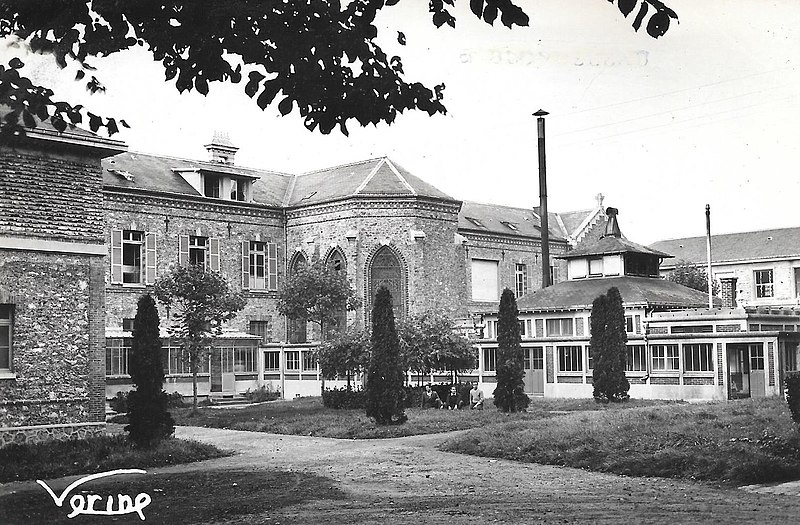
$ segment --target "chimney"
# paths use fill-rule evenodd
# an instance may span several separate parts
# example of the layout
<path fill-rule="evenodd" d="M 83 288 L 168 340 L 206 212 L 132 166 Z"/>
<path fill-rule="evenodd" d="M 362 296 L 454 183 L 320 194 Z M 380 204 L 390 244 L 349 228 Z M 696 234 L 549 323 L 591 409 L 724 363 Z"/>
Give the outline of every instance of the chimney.
<path fill-rule="evenodd" d="M 722 304 L 723 308 L 737 308 L 737 293 L 736 289 L 737 277 L 725 277 L 720 279 L 721 287 Z"/>
<path fill-rule="evenodd" d="M 234 145 L 230 140 L 228 133 L 215 130 L 212 141 L 204 146 L 208 152 L 210 161 L 226 164 L 234 165 L 234 157 L 239 148 Z"/>
<path fill-rule="evenodd" d="M 610 207 L 606 209 L 607 220 L 605 232 L 602 237 L 612 237 L 621 238 L 621 232 L 617 221 L 618 209 Z"/>

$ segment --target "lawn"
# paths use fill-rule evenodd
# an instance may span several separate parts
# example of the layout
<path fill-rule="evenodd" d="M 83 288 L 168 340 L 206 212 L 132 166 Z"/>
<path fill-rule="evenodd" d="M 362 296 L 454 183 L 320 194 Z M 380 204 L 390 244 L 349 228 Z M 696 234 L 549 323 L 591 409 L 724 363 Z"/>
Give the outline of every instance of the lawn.
<path fill-rule="evenodd" d="M 537 421 L 520 419 L 486 426 L 450 439 L 442 448 L 447 451 L 536 463 L 559 465 L 633 476 L 654 476 L 709 481 L 733 485 L 772 482 L 800 478 L 800 433 L 792 421 L 785 401 L 773 398 L 694 405 L 674 405 L 636 408 L 631 410 L 580 412 Z"/>
<path fill-rule="evenodd" d="M 407 410 L 408 422 L 402 425 L 382 427 L 377 425 L 366 417 L 364 410 L 337 410 L 325 408 L 320 397 L 266 403 L 242 408 L 201 408 L 194 415 L 190 408 L 171 410 L 177 425 L 199 426 L 282 434 L 307 435 L 345 439 L 360 439 L 389 438 L 469 429 L 505 422 L 512 416 L 515 422 L 533 421 L 554 416 L 563 411 L 610 411 L 666 403 L 662 401 L 647 401 L 631 400 L 625 403 L 609 405 L 596 403 L 592 400 L 534 399 L 526 413 L 511 416 L 496 410 L 488 399 L 485 411 L 460 410 L 456 411 L 412 408 Z"/>
<path fill-rule="evenodd" d="M 131 445 L 123 435 L 91 437 L 85 440 L 58 441 L 29 445 L 11 445 L 0 449 L 0 482 L 40 479 L 49 479 L 76 474 L 89 474 L 123 468 L 134 468 L 157 467 L 198 461 L 231 455 L 213 446 L 193 441 L 172 438 L 165 440 L 157 447 L 151 450 L 138 449 Z"/>

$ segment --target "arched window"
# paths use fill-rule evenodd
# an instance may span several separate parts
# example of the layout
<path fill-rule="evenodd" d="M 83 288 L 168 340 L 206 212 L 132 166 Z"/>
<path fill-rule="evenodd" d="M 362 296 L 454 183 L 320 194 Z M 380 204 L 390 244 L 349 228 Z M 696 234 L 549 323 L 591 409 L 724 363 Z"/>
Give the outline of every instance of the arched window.
<path fill-rule="evenodd" d="M 341 274 L 346 277 L 346 259 L 341 250 L 337 246 L 329 255 L 326 261 L 326 268 Z M 336 333 L 341 333 L 346 329 L 347 323 L 347 312 L 346 305 L 341 305 L 341 307 L 335 312 L 336 324 L 330 328 L 330 331 Z"/>
<path fill-rule="evenodd" d="M 391 294 L 395 319 L 400 319 L 404 317 L 405 311 L 405 288 L 403 280 L 403 269 L 400 261 L 393 251 L 388 246 L 382 246 L 375 254 L 372 260 L 369 274 L 370 278 L 369 298 L 370 304 L 370 310 L 376 293 L 381 286 L 388 288 Z"/>
<path fill-rule="evenodd" d="M 288 319 L 288 343 L 303 343 L 307 342 L 307 320 L 303 319 Z M 289 271 L 290 275 L 294 274 L 301 268 L 305 267 L 307 264 L 307 260 L 305 256 L 302 252 L 297 252 L 291 261 Z"/>

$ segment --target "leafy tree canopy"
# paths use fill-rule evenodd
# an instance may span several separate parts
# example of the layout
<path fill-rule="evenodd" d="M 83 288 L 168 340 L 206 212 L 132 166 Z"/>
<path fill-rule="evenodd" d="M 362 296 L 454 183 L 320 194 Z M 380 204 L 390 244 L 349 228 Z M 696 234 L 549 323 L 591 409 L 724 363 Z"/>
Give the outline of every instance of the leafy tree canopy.
<path fill-rule="evenodd" d="M 683 260 L 677 262 L 676 267 L 667 275 L 666 279 L 673 282 L 704 292 L 708 293 L 708 282 L 707 273 L 705 267 Z M 712 280 L 712 294 L 715 296 L 719 295 L 719 284 L 716 280 Z"/>
<path fill-rule="evenodd" d="M 327 267 L 320 259 L 309 265 L 303 265 L 289 275 L 285 281 L 279 293 L 278 311 L 290 319 L 308 319 L 319 325 L 324 337 L 328 328 L 334 326 L 337 319 L 336 314 L 343 309 L 350 311 L 360 307 L 361 302 L 343 272 Z"/>
<path fill-rule="evenodd" d="M 429 374 L 433 371 L 449 371 L 460 372 L 477 368 L 477 357 L 474 349 L 470 344 L 468 340 L 453 329 L 454 323 L 447 315 L 437 311 L 429 311 L 421 314 L 410 316 L 398 323 L 398 332 L 401 342 L 401 360 L 405 368 L 423 375 Z"/>
<path fill-rule="evenodd" d="M 405 78 L 401 56 L 388 56 L 378 44 L 378 30 L 374 18 L 383 9 L 401 0 L 308 0 L 300 2 L 281 0 L 7 0 L 0 3 L 0 37 L 15 36 L 25 41 L 34 52 L 50 52 L 62 69 L 72 60 L 79 66 L 76 78 L 94 92 L 105 90 L 90 63 L 92 58 L 109 55 L 143 45 L 164 68 L 165 78 L 180 92 L 195 90 L 206 96 L 213 82 L 244 83 L 244 90 L 262 110 L 275 101 L 282 116 L 297 111 L 308 129 L 329 133 L 337 126 L 346 135 L 348 121 L 354 120 L 360 125 L 392 123 L 400 112 L 415 109 L 432 115 L 447 112 L 443 102 L 443 83 L 432 88 Z M 51 88 L 35 84 L 21 72 L 24 64 L 16 57 L 0 69 L 0 104 L 12 108 L 2 127 L 19 132 L 21 123 L 34 128 L 37 118 L 63 131 L 68 123 L 79 124 L 86 112 L 92 132 L 104 126 L 110 135 L 128 123 L 87 113 L 81 106 L 55 100 Z M 654 38 L 664 35 L 677 15 L 659 0 L 610 0 L 637 30 L 643 27 Z M 492 26 L 497 20 L 508 27 L 529 25 L 529 16 L 511 0 L 469 0 L 470 9 L 475 16 Z M 434 0 L 418 3 L 420 7 L 427 5 L 434 26 L 455 26 L 455 0 Z M 397 42 L 405 46 L 406 36 L 398 31 Z"/>
<path fill-rule="evenodd" d="M 237 313 L 245 307 L 246 300 L 241 294 L 230 291 L 226 279 L 220 274 L 197 265 L 176 266 L 157 280 L 154 287 L 154 295 L 171 313 L 171 324 L 169 329 L 171 336 L 178 340 L 186 351 L 193 376 L 193 407 L 197 405 L 197 375 L 202 358 L 206 357 L 215 336 L 221 335 L 223 323 L 234 318 Z"/>
<path fill-rule="evenodd" d="M 364 371 L 369 366 L 371 346 L 370 335 L 368 331 L 351 328 L 342 333 L 337 337 L 322 343 L 319 347 L 317 353 L 318 361 L 323 377 L 331 380 L 337 376 L 347 378 L 348 389 L 352 388 L 350 382 L 353 376 Z"/>

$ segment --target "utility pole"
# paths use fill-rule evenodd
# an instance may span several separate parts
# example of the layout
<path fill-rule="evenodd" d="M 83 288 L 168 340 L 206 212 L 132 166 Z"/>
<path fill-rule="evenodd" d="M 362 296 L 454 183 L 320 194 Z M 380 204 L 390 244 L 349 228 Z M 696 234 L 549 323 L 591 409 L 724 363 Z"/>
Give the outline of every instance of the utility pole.
<path fill-rule="evenodd" d="M 541 229 L 542 278 L 542 288 L 547 288 L 550 284 L 549 225 L 547 206 L 546 172 L 545 149 L 545 121 L 544 117 L 550 113 L 541 109 L 533 114 L 537 119 L 538 153 L 539 181 Z"/>
<path fill-rule="evenodd" d="M 713 297 L 712 286 L 713 284 L 712 267 L 711 238 L 710 215 L 710 205 L 706 204 L 705 210 L 706 218 L 707 249 L 707 279 L 708 293 L 709 309 L 713 309 Z"/>

